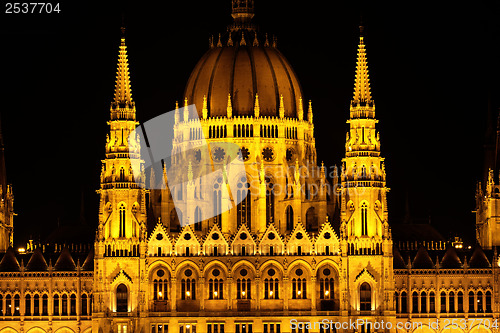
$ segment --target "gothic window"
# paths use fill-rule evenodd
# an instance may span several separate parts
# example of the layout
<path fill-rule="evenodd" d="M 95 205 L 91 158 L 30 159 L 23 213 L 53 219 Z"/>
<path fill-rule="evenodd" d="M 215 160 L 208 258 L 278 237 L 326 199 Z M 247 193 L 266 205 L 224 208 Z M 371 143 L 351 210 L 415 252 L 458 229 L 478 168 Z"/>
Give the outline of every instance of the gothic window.
<path fill-rule="evenodd" d="M 307 231 L 317 231 L 318 229 L 318 224 L 316 212 L 314 207 L 310 207 L 306 212 L 306 227 Z"/>
<path fill-rule="evenodd" d="M 170 231 L 173 232 L 179 232 L 180 230 L 182 217 L 182 213 L 180 210 L 180 209 L 175 208 L 171 210 L 170 215 Z"/>
<path fill-rule="evenodd" d="M 88 299 L 86 294 L 83 294 L 81 297 L 81 315 L 85 316 L 88 315 L 87 306 L 87 301 Z"/>
<path fill-rule="evenodd" d="M 155 301 L 159 300 L 160 301 L 167 300 L 168 298 L 168 280 L 163 269 L 159 269 L 154 273 L 153 278 L 153 300 Z"/>
<path fill-rule="evenodd" d="M 288 205 L 285 212 L 286 216 L 286 230 L 288 231 L 292 231 L 293 229 L 294 222 L 294 218 L 293 207 L 292 209 L 291 205 Z"/>
<path fill-rule="evenodd" d="M 76 296 L 75 294 L 71 294 L 70 299 L 70 315 L 76 315 Z"/>
<path fill-rule="evenodd" d="M 125 182 L 125 171 L 123 167 L 120 168 L 119 177 L 119 181 L 121 182 Z"/>
<path fill-rule="evenodd" d="M 474 292 L 472 291 L 470 291 L 468 295 L 469 297 L 468 308 L 468 312 L 470 313 L 474 313 L 475 311 L 475 301 Z"/>
<path fill-rule="evenodd" d="M 126 214 L 125 205 L 123 204 L 122 203 L 119 207 L 119 237 L 125 237 L 125 232 Z"/>
<path fill-rule="evenodd" d="M 307 297 L 306 290 L 307 292 L 307 283 L 305 278 L 293 278 L 292 281 L 292 299 L 306 299 Z"/>
<path fill-rule="evenodd" d="M 214 268 L 210 273 L 208 277 L 208 298 L 211 299 L 223 299 L 224 297 L 223 293 L 224 291 L 224 280 L 221 274 L 221 273 L 220 269 L 216 268 Z"/>
<path fill-rule="evenodd" d="M 47 316 L 48 314 L 48 295 L 46 294 L 45 293 L 42 297 L 42 316 Z"/>
<path fill-rule="evenodd" d="M 480 291 L 478 291 L 477 296 L 477 312 L 480 313 L 484 312 L 483 305 L 483 293 Z"/>
<path fill-rule="evenodd" d="M 196 298 L 196 280 L 193 276 L 193 271 L 189 268 L 184 271 L 183 276 L 181 280 L 181 299 L 184 300 L 195 300 Z"/>
<path fill-rule="evenodd" d="M 16 294 L 14 297 L 14 316 L 19 316 L 20 314 L 20 298 L 19 294 Z"/>
<path fill-rule="evenodd" d="M 34 294 L 33 300 L 34 306 L 33 315 L 38 316 L 40 315 L 40 308 L 39 306 L 40 298 L 38 294 L 36 294 L 35 296 Z"/>
<path fill-rule="evenodd" d="M 119 312 L 128 312 L 128 288 L 123 284 L 119 284 L 116 290 L 116 311 Z"/>
<path fill-rule="evenodd" d="M 251 279 L 247 277 L 248 273 L 246 269 L 244 268 L 242 269 L 241 269 L 239 273 L 240 277 L 237 280 L 237 299 L 251 299 Z"/>
<path fill-rule="evenodd" d="M 423 291 L 420 296 L 421 299 L 420 300 L 421 303 L 420 310 L 421 308 L 420 312 L 423 313 L 427 313 L 427 295 L 425 291 Z"/>
<path fill-rule="evenodd" d="M 415 290 L 412 294 L 412 313 L 418 313 L 418 294 Z"/>
<path fill-rule="evenodd" d="M 371 311 L 371 289 L 370 285 L 366 282 L 365 282 L 361 284 L 360 289 L 360 311 Z"/>
<path fill-rule="evenodd" d="M 453 291 L 452 290 L 449 294 L 449 311 L 450 313 L 454 313 L 456 312 L 455 307 L 455 295 Z"/>
<path fill-rule="evenodd" d="M 5 299 L 5 303 L 6 307 L 5 310 L 5 314 L 6 316 L 10 316 L 12 313 L 12 306 L 11 295 L 6 295 Z M 54 301 L 55 303 L 55 298 Z"/>
<path fill-rule="evenodd" d="M 431 291 L 429 294 L 429 312 L 431 313 L 435 313 L 436 310 L 435 305 L 435 296 L 434 292 Z"/>
<path fill-rule="evenodd" d="M 240 178 L 240 179 L 237 185 L 237 200 L 238 204 L 237 209 L 237 223 L 238 229 L 244 223 L 250 230 L 251 226 L 251 198 L 250 185 L 247 181 L 247 178 L 244 176 Z"/>
<path fill-rule="evenodd" d="M 407 313 L 408 311 L 408 303 L 407 294 L 404 290 L 402 293 L 401 291 L 401 313 Z"/>
<path fill-rule="evenodd" d="M 268 224 L 274 222 L 275 202 L 274 185 L 269 177 L 266 177 L 266 220 Z"/>
<path fill-rule="evenodd" d="M 280 286 L 278 277 L 276 272 L 274 268 L 269 268 L 266 273 L 265 275 L 264 284 L 264 299 L 279 299 L 279 286 Z"/>
<path fill-rule="evenodd" d="M 61 315 L 64 316 L 68 315 L 68 296 L 65 294 L 63 294 L 61 298 Z"/>
<path fill-rule="evenodd" d="M 251 323 L 236 323 L 235 325 L 236 331 L 235 329 L 235 333 L 252 333 L 253 331 L 253 324 Z"/>
<path fill-rule="evenodd" d="M 485 309 L 487 313 L 491 313 L 492 311 L 492 294 L 489 290 L 488 292 L 487 290 L 486 295 Z"/>
<path fill-rule="evenodd" d="M 362 226 L 361 234 L 364 235 L 368 235 L 367 228 L 368 220 L 367 215 L 368 211 L 368 207 L 366 203 L 367 202 L 363 202 L 361 206 L 361 228 Z"/>
<path fill-rule="evenodd" d="M 25 315 L 31 315 L 31 297 L 28 293 L 25 297 Z"/>
<path fill-rule="evenodd" d="M 441 313 L 446 313 L 447 311 L 447 297 L 445 292 L 443 291 L 442 291 L 440 296 L 441 308 Z"/>
<path fill-rule="evenodd" d="M 457 294 L 457 312 L 459 313 L 463 313 L 464 295 L 462 291 L 459 291 Z"/>

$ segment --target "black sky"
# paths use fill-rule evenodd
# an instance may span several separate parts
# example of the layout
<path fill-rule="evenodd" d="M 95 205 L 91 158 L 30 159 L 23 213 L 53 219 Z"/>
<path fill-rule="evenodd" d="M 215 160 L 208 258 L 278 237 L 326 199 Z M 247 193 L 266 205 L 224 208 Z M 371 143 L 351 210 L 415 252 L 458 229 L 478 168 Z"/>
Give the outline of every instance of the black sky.
<path fill-rule="evenodd" d="M 410 214 L 416 219 L 430 220 L 446 237 L 457 232 L 468 238 L 474 238 L 474 194 L 476 181 L 481 178 L 483 145 L 489 94 L 494 112 L 500 107 L 498 54 L 500 41 L 500 4 L 494 1 L 461 3 L 424 1 L 416 3 L 388 2 L 345 3 L 321 1 L 289 2 L 256 0 L 256 21 L 262 31 L 278 37 L 278 47 L 291 63 L 301 82 L 305 100 L 311 99 L 313 104 L 318 160 L 329 166 L 339 164 L 344 152 L 346 123 L 353 86 L 359 21 L 363 13 L 371 83 L 388 175 L 390 223 L 400 222 L 405 212 L 405 198 L 409 197 Z M 85 214 L 88 223 L 96 225 L 99 174 L 115 77 L 122 13 L 125 18 L 133 93 L 140 122 L 173 109 L 176 100 L 182 100 L 184 86 L 194 66 L 208 48 L 209 37 L 225 31 L 230 22 L 230 0 L 194 2 L 171 2 L 68 1 L 60 4 L 61 14 L 0 14 L 0 29 L 2 70 L 1 117 L 6 150 L 8 179 L 13 185 L 15 197 L 15 242 L 24 242 L 30 234 L 43 239 L 57 224 L 69 224 L 78 219 L 82 192 L 84 194 Z"/>

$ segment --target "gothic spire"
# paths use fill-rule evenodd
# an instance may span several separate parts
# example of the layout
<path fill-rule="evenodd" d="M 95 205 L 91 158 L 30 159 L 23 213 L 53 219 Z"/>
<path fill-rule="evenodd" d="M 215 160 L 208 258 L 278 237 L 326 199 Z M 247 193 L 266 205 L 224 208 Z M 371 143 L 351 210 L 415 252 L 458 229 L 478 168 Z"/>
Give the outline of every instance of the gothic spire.
<path fill-rule="evenodd" d="M 1 195 L 2 199 L 5 198 L 7 191 L 7 181 L 6 176 L 5 159 L 4 150 L 3 135 L 1 131 L 1 121 L 0 124 L 0 181 Z"/>
<path fill-rule="evenodd" d="M 368 68 L 365 45 L 364 42 L 364 34 L 363 36 L 364 27 L 360 25 L 360 39 L 358 47 L 357 60 L 355 79 L 354 93 L 352 103 L 355 104 L 372 104 L 372 101 L 370 88 Z"/>
<path fill-rule="evenodd" d="M 119 51 L 117 69 L 116 81 L 115 88 L 114 99 L 112 103 L 112 109 L 118 109 L 116 108 L 125 109 L 123 108 L 134 109 L 135 104 L 132 98 L 130 77 L 126 44 L 125 41 L 125 28 L 121 27 L 121 31 L 122 29 L 121 43 L 119 47 Z"/>

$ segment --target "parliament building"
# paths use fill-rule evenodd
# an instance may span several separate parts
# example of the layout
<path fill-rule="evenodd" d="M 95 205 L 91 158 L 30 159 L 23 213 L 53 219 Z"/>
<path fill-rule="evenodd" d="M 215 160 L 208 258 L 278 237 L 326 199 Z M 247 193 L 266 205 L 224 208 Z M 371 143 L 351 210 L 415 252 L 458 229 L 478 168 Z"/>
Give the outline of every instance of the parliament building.
<path fill-rule="evenodd" d="M 329 177 L 323 164 L 317 162 L 313 105 L 302 93 L 300 83 L 289 62 L 277 48 L 275 39 L 258 32 L 253 22 L 255 0 L 231 0 L 233 23 L 226 32 L 211 39 L 209 48 L 190 74 L 181 104 L 173 113 L 171 157 L 152 169 L 145 156 L 145 135 L 140 135 L 131 88 L 125 34 L 121 37 L 114 94 L 110 109 L 108 134 L 102 133 L 105 151 L 100 177 L 98 223 L 93 245 L 57 244 L 31 244 L 23 254 L 12 248 L 14 225 L 13 191 L 6 178 L 2 144 L 0 173 L 0 333 L 78 332 L 159 333 L 298 333 L 369 332 L 498 333 L 500 310 L 500 261 L 497 249 L 500 245 L 500 163 L 491 162 L 484 182 L 478 183 L 476 215 L 477 244 L 467 249 L 460 240 L 448 241 L 438 235 L 417 240 L 398 239 L 388 218 L 387 177 L 370 85 L 364 33 L 360 28 L 352 101 L 345 113 L 348 126 L 345 142 L 345 157 Z M 232 144 L 239 148 L 235 156 L 230 150 Z"/>

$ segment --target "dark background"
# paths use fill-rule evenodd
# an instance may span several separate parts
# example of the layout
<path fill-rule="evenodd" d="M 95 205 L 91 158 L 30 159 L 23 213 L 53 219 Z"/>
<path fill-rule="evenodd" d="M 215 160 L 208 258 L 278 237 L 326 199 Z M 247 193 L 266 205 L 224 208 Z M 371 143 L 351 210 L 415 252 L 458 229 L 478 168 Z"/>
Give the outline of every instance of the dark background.
<path fill-rule="evenodd" d="M 390 223 L 400 223 L 405 215 L 406 197 L 414 222 L 429 221 L 447 237 L 457 233 L 470 240 L 474 240 L 474 206 L 475 184 L 482 176 L 482 148 L 487 119 L 488 100 L 496 117 L 499 104 L 498 66 L 500 5 L 495 1 L 461 3 L 448 1 L 396 2 L 271 1 L 255 0 L 256 20 L 261 32 L 277 35 L 279 48 L 291 63 L 301 82 L 305 101 L 312 99 L 318 157 L 326 166 L 339 165 L 344 153 L 346 123 L 353 87 L 360 15 L 364 22 L 372 91 L 375 100 L 388 176 Z M 57 225 L 72 227 L 80 218 L 80 208 L 83 197 L 85 223 L 96 226 L 99 177 L 115 77 L 122 15 L 125 17 L 133 93 L 141 123 L 173 109 L 176 100 L 182 101 L 184 86 L 192 69 L 208 47 L 209 37 L 224 31 L 231 22 L 229 0 L 219 1 L 164 1 L 160 2 L 74 1 L 60 2 L 61 14 L 5 14 L 4 7 L 0 18 L 1 62 L 1 118 L 6 150 L 8 181 L 13 184 L 15 199 L 15 243 L 22 244 L 30 237 L 43 240 Z"/>

